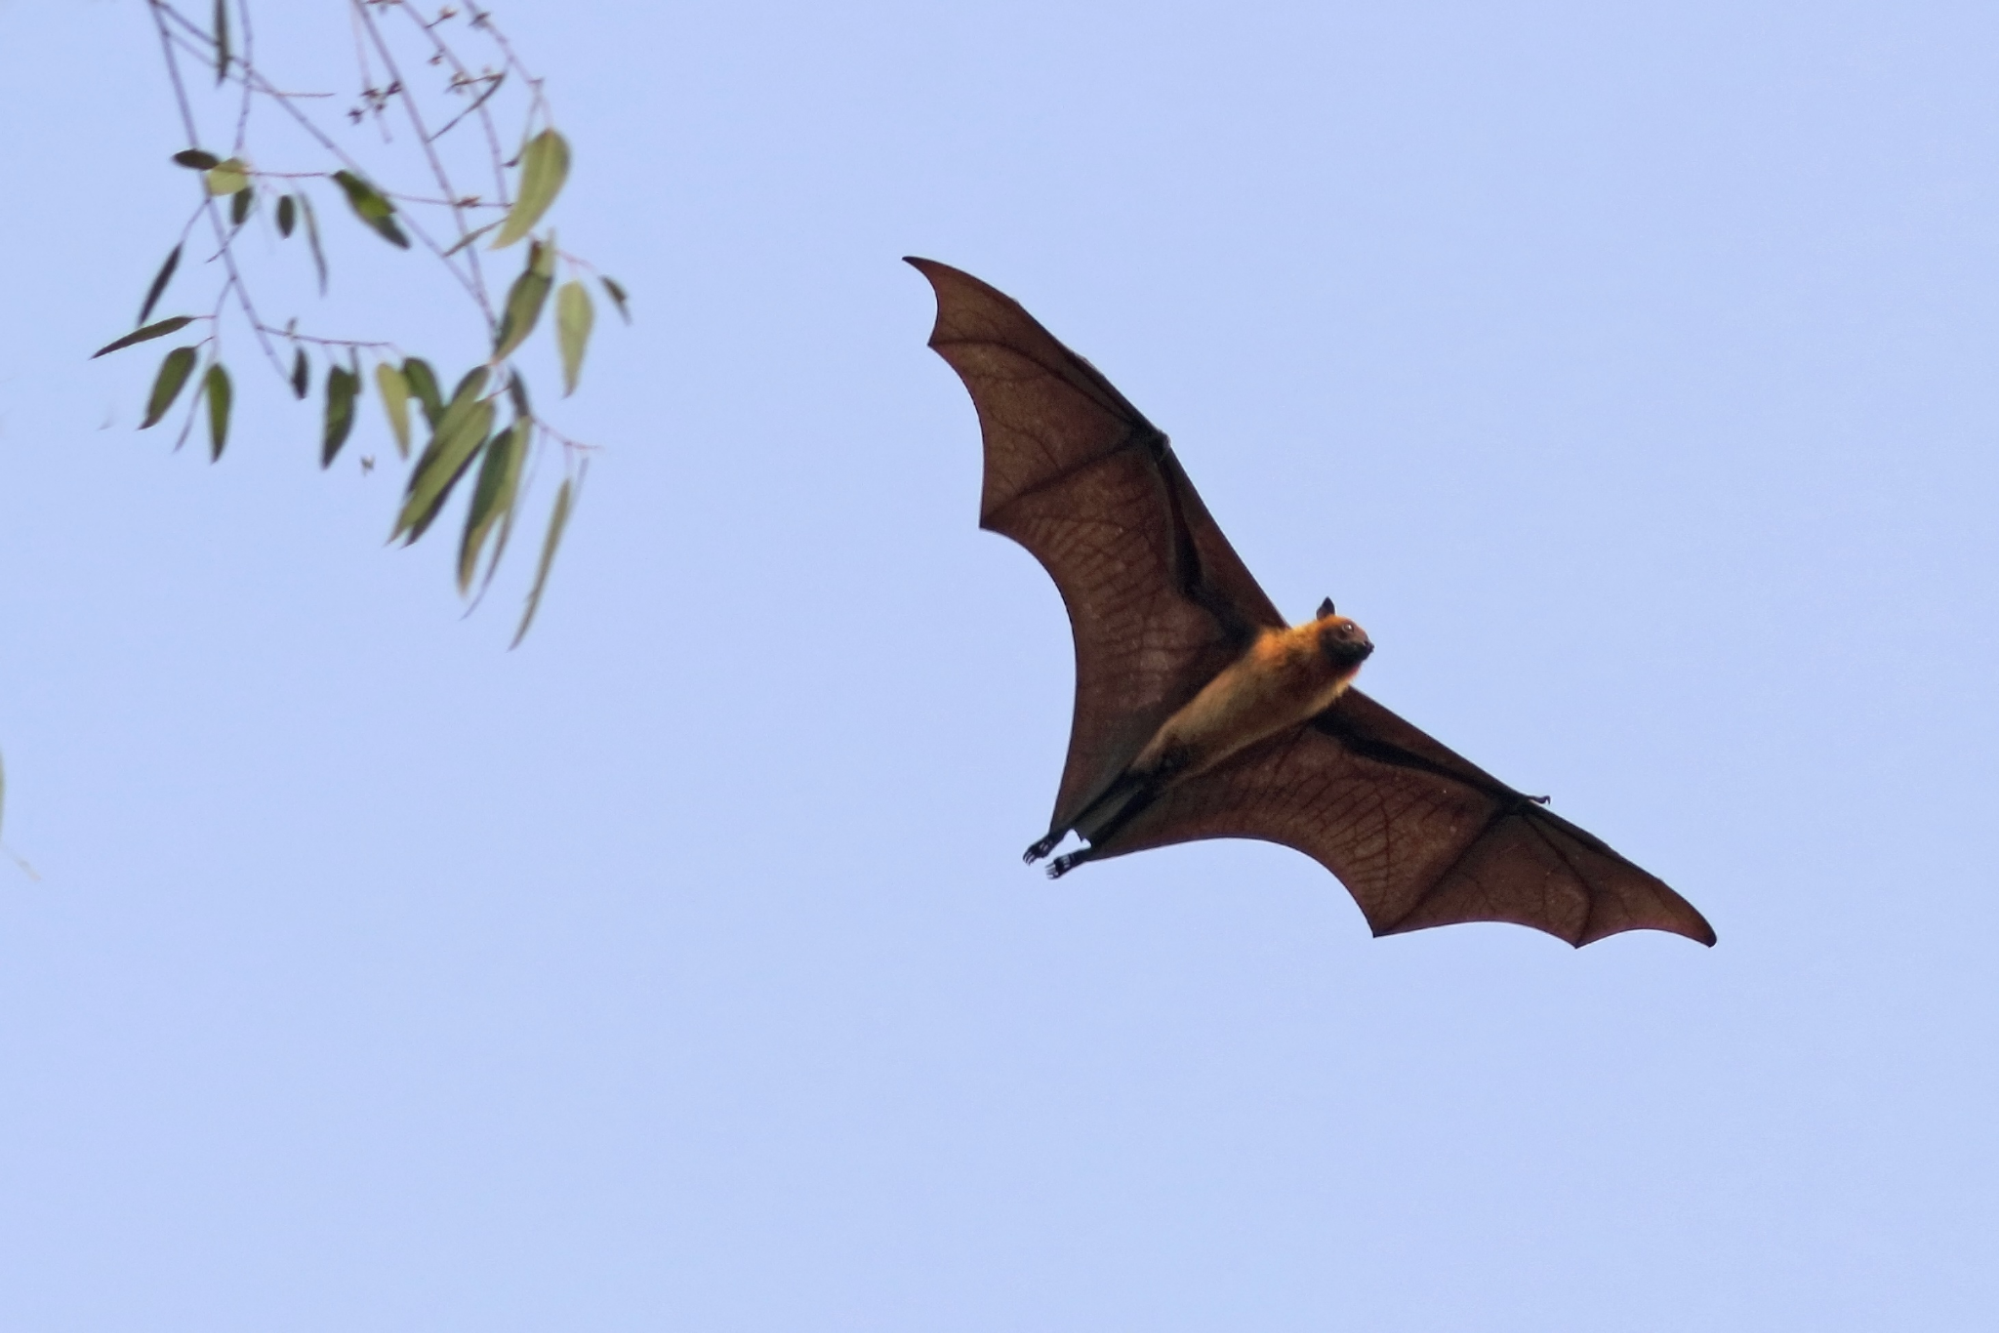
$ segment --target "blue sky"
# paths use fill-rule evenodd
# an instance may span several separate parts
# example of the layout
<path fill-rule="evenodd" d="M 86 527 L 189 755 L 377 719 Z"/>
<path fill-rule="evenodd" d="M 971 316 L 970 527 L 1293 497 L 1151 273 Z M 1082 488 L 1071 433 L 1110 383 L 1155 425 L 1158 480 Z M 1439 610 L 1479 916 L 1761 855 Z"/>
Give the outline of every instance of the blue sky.
<path fill-rule="evenodd" d="M 498 9 L 577 149 L 561 235 L 631 288 L 636 326 L 603 321 L 567 428 L 603 446 L 534 635 L 506 654 L 522 570 L 461 620 L 446 542 L 384 548 L 398 484 L 374 409 L 331 474 L 317 468 L 313 420 L 244 362 L 236 433 L 221 465 L 133 427 L 151 361 L 84 358 L 127 323 L 188 202 L 169 92 L 134 0 L 0 0 L 8 254 L 0 339 L 0 714 L 8 840 L 44 877 L 0 874 L 0 1322 L 13 1326 L 1988 1327 L 1999 1317 L 1999 985 L 1993 978 L 1999 436 L 1999 15 L 1984 5 L 694 6 L 513 0 Z M 1051 802 L 1069 720 L 1070 649 L 1060 600 L 1029 556 L 977 528 L 978 438 L 963 389 L 925 345 L 931 297 L 903 253 L 956 263 L 1016 296 L 1159 422 L 1251 568 L 1293 617 L 1329 593 L 1378 643 L 1363 679 L 1376 697 L 1663 875 L 1709 915 L 1720 946 L 1635 934 L 1576 951 L 1522 929 L 1475 925 L 1374 942 L 1338 883 L 1294 852 L 1220 842 L 1097 864 L 1053 886 L 1018 862 Z M 470 354 L 476 342 L 377 240 L 330 216 L 336 290 L 323 315 Z M 346 88 L 345 24 L 268 12 L 259 37 L 309 83 Z"/>

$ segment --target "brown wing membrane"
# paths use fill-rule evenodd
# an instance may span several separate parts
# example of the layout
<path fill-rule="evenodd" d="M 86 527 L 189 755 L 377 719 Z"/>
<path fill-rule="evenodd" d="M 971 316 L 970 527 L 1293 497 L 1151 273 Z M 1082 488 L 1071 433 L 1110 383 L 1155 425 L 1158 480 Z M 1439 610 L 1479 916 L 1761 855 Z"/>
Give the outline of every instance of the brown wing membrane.
<path fill-rule="evenodd" d="M 1331 870 L 1353 895 L 1376 936 L 1460 922 L 1511 922 L 1544 930 L 1578 947 L 1626 930 L 1656 928 L 1712 946 L 1716 935 L 1700 913 L 1665 883 L 1623 858 L 1603 842 L 1493 778 L 1359 692 L 1349 691 L 1327 713 L 1173 789 L 1110 840 L 1104 856 L 1208 838 L 1241 837 L 1276 842 L 1304 852 Z"/>
<path fill-rule="evenodd" d="M 1076 698 L 1070 745 L 1051 827 L 1063 828 L 1122 771 L 1164 720 L 1237 656 L 1257 628 L 1285 624 L 1214 522 L 1161 434 L 1092 365 L 1063 346 L 1013 300 L 970 275 L 933 261 L 909 259 L 935 288 L 939 310 L 930 343 L 965 381 L 983 432 L 985 465 L 980 526 L 1017 540 L 1053 577 L 1070 615 L 1076 654 Z"/>

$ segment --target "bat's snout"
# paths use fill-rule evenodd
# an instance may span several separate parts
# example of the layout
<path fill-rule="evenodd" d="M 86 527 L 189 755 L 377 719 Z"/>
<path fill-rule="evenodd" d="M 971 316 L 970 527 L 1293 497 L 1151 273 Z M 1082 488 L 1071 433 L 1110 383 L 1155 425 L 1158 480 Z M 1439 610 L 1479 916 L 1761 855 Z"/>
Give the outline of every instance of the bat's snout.
<path fill-rule="evenodd" d="M 1320 632 L 1321 649 L 1329 660 L 1341 667 L 1356 667 L 1372 653 L 1374 646 L 1364 630 L 1354 622 L 1344 617 L 1330 618 Z"/>

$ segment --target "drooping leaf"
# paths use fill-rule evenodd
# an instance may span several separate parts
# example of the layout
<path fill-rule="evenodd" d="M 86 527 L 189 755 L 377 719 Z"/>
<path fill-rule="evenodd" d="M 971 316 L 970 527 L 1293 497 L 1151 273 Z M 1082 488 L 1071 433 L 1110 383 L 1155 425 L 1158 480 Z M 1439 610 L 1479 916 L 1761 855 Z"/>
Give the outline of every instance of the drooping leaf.
<path fill-rule="evenodd" d="M 586 288 L 579 281 L 571 280 L 561 286 L 556 299 L 556 318 L 558 341 L 565 386 L 565 396 L 573 392 L 578 382 L 581 366 L 594 321 L 594 309 Z"/>
<path fill-rule="evenodd" d="M 512 508 L 517 491 L 526 442 L 533 423 L 517 418 L 508 428 L 495 437 L 486 451 L 461 541 L 457 575 L 458 588 L 462 597 L 468 592 L 483 548 L 496 523 Z"/>
<path fill-rule="evenodd" d="M 333 178 L 342 188 L 355 214 L 366 224 L 393 245 L 407 249 L 410 243 L 394 219 L 394 204 L 371 184 L 353 172 L 341 170 L 333 173 Z"/>
<path fill-rule="evenodd" d="M 552 251 L 536 242 L 531 248 L 528 266 L 517 278 L 510 289 L 495 342 L 493 361 L 503 360 L 519 347 L 533 330 L 548 296 L 552 281 Z"/>
<path fill-rule="evenodd" d="M 445 407 L 435 375 L 428 363 L 419 358 L 407 358 L 401 370 L 411 391 L 418 400 L 431 427 L 435 430 L 443 414 Z"/>
<path fill-rule="evenodd" d="M 612 299 L 625 323 L 630 324 L 631 320 L 626 291 L 619 283 L 609 277 L 600 275 L 598 279 Z"/>
<path fill-rule="evenodd" d="M 233 226 L 240 227 L 249 216 L 255 197 L 254 192 L 245 188 L 231 197 L 231 221 Z"/>
<path fill-rule="evenodd" d="M 464 402 L 463 411 L 457 399 L 447 411 L 432 441 L 413 471 L 408 494 L 392 538 L 406 532 L 408 544 L 418 541 L 442 509 L 453 487 L 486 442 L 496 413 L 490 399 L 473 398 Z"/>
<path fill-rule="evenodd" d="M 176 316 L 143 327 L 109 343 L 92 354 L 93 359 L 138 343 L 157 338 L 176 331 L 192 322 L 194 317 Z"/>
<path fill-rule="evenodd" d="M 532 419 L 533 413 L 524 379 L 519 374 L 511 374 L 508 379 L 507 390 L 515 408 L 517 417 Z"/>
<path fill-rule="evenodd" d="M 220 160 L 210 153 L 197 149 L 187 149 L 174 154 L 172 160 L 179 165 L 204 172 L 217 166 Z"/>
<path fill-rule="evenodd" d="M 227 14 L 227 0 L 215 0 L 214 11 L 214 32 L 216 63 L 216 81 L 219 86 L 225 79 L 230 58 L 230 39 Z"/>
<path fill-rule="evenodd" d="M 497 221 L 477 228 L 462 235 L 459 240 L 443 252 L 443 257 L 449 258 L 501 224 Z"/>
<path fill-rule="evenodd" d="M 408 401 L 411 395 L 409 383 L 403 372 L 388 362 L 376 364 L 375 375 L 386 414 L 389 420 L 400 457 L 407 459 L 409 455 L 410 427 Z"/>
<path fill-rule="evenodd" d="M 322 454 L 322 468 L 328 468 L 339 452 L 351 431 L 354 415 L 354 404 L 361 387 L 360 377 L 344 367 L 333 366 L 329 368 L 326 386 L 326 402 Z"/>
<path fill-rule="evenodd" d="M 406 497 L 405 513 L 399 519 L 391 540 L 422 516 L 421 511 L 437 497 L 435 503 L 440 504 L 443 492 L 448 491 L 451 478 L 430 476 L 441 454 L 447 451 L 462 451 L 459 436 L 478 405 L 489 377 L 488 368 L 481 366 L 473 369 L 459 382 L 450 401 L 436 419 L 431 437 L 413 468 Z M 416 499 L 420 481 L 428 488 L 421 504 L 413 511 L 410 506 Z M 490 415 L 480 437 L 490 431 Z M 410 364 L 405 362 L 405 374 L 410 375 Z"/>
<path fill-rule="evenodd" d="M 290 383 L 296 397 L 302 400 L 309 394 L 309 367 L 307 355 L 302 345 L 295 348 L 295 360 Z"/>
<path fill-rule="evenodd" d="M 163 361 L 150 394 L 146 415 L 139 429 L 147 429 L 158 423 L 169 409 L 190 376 L 196 361 L 196 349 L 192 346 L 183 346 L 170 352 Z"/>
<path fill-rule="evenodd" d="M 218 197 L 235 194 L 247 188 L 249 181 L 247 165 L 240 158 L 230 157 L 207 171 L 206 185 L 209 195 Z"/>
<path fill-rule="evenodd" d="M 207 399 L 211 444 L 211 461 L 219 461 L 226 443 L 232 399 L 232 385 L 225 367 L 218 361 L 209 367 L 204 380 L 203 390 Z"/>
<path fill-rule="evenodd" d="M 320 292 L 323 296 L 327 289 L 328 272 L 316 223 L 316 215 L 309 197 L 302 192 L 297 196 L 306 227 L 308 239 L 316 270 Z"/>
<path fill-rule="evenodd" d="M 523 149 L 520 191 L 492 245 L 494 249 L 504 248 L 525 237 L 554 201 L 566 180 L 570 162 L 569 148 L 563 137 L 554 128 L 547 128 L 532 138 Z"/>
<path fill-rule="evenodd" d="M 571 511 L 573 492 L 572 480 L 565 478 L 558 491 L 538 562 L 537 571 L 526 602 L 524 613 L 510 648 L 517 647 L 528 631 L 536 614 L 553 560 Z"/>
<path fill-rule="evenodd" d="M 177 243 L 158 272 L 147 293 L 135 325 L 143 326 L 175 273 L 183 247 Z"/>
<path fill-rule="evenodd" d="M 296 206 L 293 196 L 287 194 L 280 197 L 276 209 L 276 221 L 281 237 L 288 239 L 295 227 Z"/>

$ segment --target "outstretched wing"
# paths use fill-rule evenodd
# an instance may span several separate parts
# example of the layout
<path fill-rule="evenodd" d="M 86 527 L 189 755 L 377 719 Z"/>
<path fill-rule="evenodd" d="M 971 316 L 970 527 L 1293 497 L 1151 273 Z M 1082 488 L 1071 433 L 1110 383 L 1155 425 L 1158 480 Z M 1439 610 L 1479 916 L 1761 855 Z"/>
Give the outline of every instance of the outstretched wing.
<path fill-rule="evenodd" d="M 1051 828 L 1063 828 L 1122 771 L 1163 722 L 1240 653 L 1258 629 L 1285 623 L 1219 530 L 1161 434 L 1087 361 L 1068 350 L 1011 299 L 979 280 L 941 263 L 910 258 L 935 288 L 939 310 L 930 343 L 961 376 L 973 400 L 983 432 L 985 468 L 980 523 L 1026 547 L 1052 575 L 1069 612 L 1076 653 L 1076 698 L 1069 749 Z"/>
<path fill-rule="evenodd" d="M 1701 914 L 1665 883 L 1627 860 L 1597 838 L 1487 774 L 1361 693 L 1350 690 L 1326 712 L 1169 791 L 1093 854 L 1111 855 L 1206 838 L 1239 837 L 1272 841 L 1304 852 L 1331 870 L 1353 895 L 1376 936 L 1466 921 L 1511 922 L 1544 930 L 1578 947 L 1622 931 L 1646 928 L 1672 932 L 1711 946 L 1716 935 Z"/>

